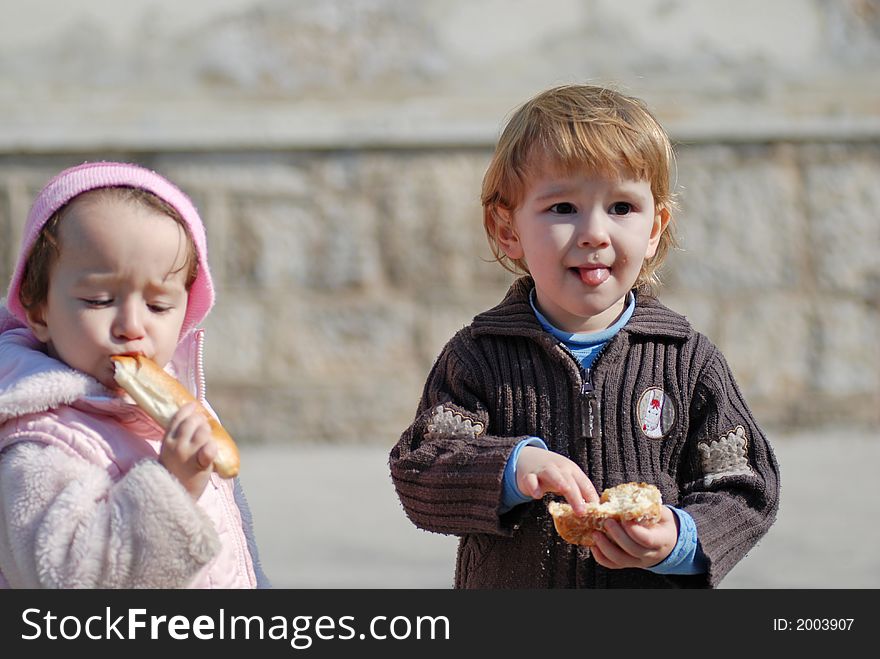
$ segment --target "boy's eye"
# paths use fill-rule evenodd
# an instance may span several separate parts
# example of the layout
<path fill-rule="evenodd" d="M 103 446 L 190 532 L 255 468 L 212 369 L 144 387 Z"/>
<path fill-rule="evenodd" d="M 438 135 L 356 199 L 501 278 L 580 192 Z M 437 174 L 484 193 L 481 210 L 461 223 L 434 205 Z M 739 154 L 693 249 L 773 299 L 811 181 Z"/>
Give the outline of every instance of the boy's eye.
<path fill-rule="evenodd" d="M 631 203 L 625 202 L 616 202 L 612 204 L 609 210 L 611 214 L 616 215 L 626 215 L 630 213 L 633 208 Z"/>
<path fill-rule="evenodd" d="M 153 304 L 149 304 L 148 307 L 152 312 L 157 313 L 163 313 L 168 311 L 172 308 L 167 305 Z"/>
<path fill-rule="evenodd" d="M 555 204 L 549 208 L 549 211 L 556 214 L 572 214 L 577 212 L 576 207 L 572 204 L 568 202 L 562 202 Z"/>

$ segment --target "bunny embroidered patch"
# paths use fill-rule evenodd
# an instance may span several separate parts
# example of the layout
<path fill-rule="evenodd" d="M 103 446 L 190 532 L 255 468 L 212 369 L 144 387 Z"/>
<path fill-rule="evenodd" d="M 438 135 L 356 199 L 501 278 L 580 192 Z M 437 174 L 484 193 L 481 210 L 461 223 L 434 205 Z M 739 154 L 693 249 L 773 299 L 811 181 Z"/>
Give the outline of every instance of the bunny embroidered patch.
<path fill-rule="evenodd" d="M 643 392 L 639 399 L 637 409 L 639 427 L 644 435 L 653 439 L 660 439 L 671 429 L 674 423 L 676 413 L 672 398 L 665 393 L 663 389 L 656 387 L 652 387 Z"/>

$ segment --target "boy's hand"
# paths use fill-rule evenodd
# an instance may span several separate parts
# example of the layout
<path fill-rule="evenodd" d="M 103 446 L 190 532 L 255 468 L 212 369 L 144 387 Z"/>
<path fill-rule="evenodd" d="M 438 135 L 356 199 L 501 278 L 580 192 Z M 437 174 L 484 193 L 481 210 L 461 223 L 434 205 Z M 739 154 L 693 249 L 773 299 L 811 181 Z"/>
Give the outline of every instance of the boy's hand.
<path fill-rule="evenodd" d="M 162 443 L 158 460 L 171 474 L 175 476 L 194 499 L 198 499 L 207 485 L 213 468 L 213 461 L 217 454 L 217 447 L 212 437 L 210 427 L 207 420 L 194 403 L 190 403 L 181 408 L 172 419 Z"/>
<path fill-rule="evenodd" d="M 652 567 L 665 559 L 676 545 L 678 538 L 678 524 L 677 517 L 667 506 L 661 508 L 661 521 L 653 525 L 644 525 L 634 522 L 622 522 L 612 519 L 605 520 L 603 531 L 592 534 L 597 545 L 591 547 L 592 555 L 599 564 L 607 568 L 616 569 L 632 567 L 639 568 Z"/>
<path fill-rule="evenodd" d="M 564 497 L 572 507 L 576 514 L 585 514 L 587 501 L 595 502 L 600 499 L 592 483 L 580 467 L 569 459 L 557 453 L 534 446 L 524 446 L 518 456 L 516 466 L 516 485 L 523 494 L 539 499 L 546 493 L 551 492 Z"/>

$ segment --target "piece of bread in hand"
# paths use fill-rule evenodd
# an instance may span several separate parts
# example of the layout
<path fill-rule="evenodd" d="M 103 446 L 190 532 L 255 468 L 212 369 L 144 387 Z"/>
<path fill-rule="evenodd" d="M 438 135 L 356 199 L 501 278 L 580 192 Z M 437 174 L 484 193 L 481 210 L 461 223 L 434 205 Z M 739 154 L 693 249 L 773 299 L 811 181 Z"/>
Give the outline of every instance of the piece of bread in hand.
<path fill-rule="evenodd" d="M 177 411 L 188 403 L 195 402 L 209 424 L 218 452 L 213 464 L 214 470 L 223 478 L 235 477 L 239 471 L 239 454 L 236 444 L 228 433 L 207 409 L 179 382 L 150 359 L 144 356 L 113 355 L 115 380 L 150 417 L 166 430 Z"/>
<path fill-rule="evenodd" d="M 642 482 L 628 482 L 604 490 L 598 503 L 592 502 L 587 504 L 587 512 L 583 517 L 575 514 L 570 504 L 554 501 L 548 503 L 548 510 L 553 518 L 556 529 L 560 536 L 569 543 L 590 547 L 594 545 L 593 532 L 602 529 L 606 519 L 628 520 L 646 524 L 659 523 L 661 516 L 662 498 L 659 490 L 656 486 Z"/>

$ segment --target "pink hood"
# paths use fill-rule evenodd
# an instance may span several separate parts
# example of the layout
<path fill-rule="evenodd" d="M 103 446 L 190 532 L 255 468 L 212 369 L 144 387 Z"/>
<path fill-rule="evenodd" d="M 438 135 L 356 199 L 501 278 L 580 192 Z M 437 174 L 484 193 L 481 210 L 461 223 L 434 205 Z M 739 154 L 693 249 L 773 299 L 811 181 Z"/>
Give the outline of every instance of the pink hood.
<path fill-rule="evenodd" d="M 187 311 L 181 332 L 182 336 L 188 335 L 204 318 L 214 304 L 214 292 L 208 264 L 206 235 L 202 221 L 196 209 L 188 197 L 176 186 L 155 172 L 133 164 L 113 162 L 85 163 L 65 170 L 49 181 L 37 197 L 29 213 L 23 232 L 17 261 L 7 293 L 7 304 L 10 311 L 20 322 L 26 322 L 26 313 L 19 300 L 19 294 L 25 263 L 41 230 L 54 213 L 82 193 L 100 188 L 117 187 L 128 187 L 146 190 L 156 195 L 176 209 L 184 221 L 195 246 L 198 258 L 198 274 L 189 292 Z"/>

